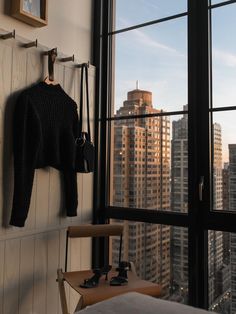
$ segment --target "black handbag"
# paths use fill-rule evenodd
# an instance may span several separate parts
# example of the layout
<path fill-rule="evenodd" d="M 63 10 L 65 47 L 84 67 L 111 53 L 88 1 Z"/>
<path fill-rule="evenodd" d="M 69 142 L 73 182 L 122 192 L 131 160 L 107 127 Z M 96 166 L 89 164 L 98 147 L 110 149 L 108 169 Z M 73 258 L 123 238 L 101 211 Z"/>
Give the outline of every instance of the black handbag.
<path fill-rule="evenodd" d="M 76 140 L 76 156 L 75 167 L 77 172 L 84 173 L 94 172 L 94 163 L 95 149 L 93 144 L 91 140 L 90 128 L 89 115 L 89 100 L 88 77 L 88 68 L 87 64 L 83 64 L 81 68 L 81 75 L 80 98 L 80 114 L 78 128 L 78 136 Z M 85 79 L 86 91 L 87 113 L 87 132 L 83 131 L 83 126 L 82 128 L 83 120 L 83 96 L 84 74 L 84 69 L 85 71 Z"/>

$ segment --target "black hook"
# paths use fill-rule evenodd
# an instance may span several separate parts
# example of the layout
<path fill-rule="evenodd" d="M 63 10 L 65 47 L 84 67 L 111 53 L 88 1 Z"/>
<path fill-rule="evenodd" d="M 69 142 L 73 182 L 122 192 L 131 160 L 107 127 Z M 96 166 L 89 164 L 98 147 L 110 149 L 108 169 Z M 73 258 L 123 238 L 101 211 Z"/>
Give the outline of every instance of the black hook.
<path fill-rule="evenodd" d="M 66 62 L 70 61 L 74 62 L 74 53 L 72 56 L 68 57 L 64 57 L 59 59 L 60 62 Z"/>
<path fill-rule="evenodd" d="M 22 47 L 26 48 L 37 47 L 38 45 L 38 43 L 37 38 L 36 40 L 28 43 L 22 44 Z"/>
<path fill-rule="evenodd" d="M 86 63 L 78 64 L 77 67 L 80 68 L 85 67 L 89 68 L 90 64 L 89 61 Z"/>
<path fill-rule="evenodd" d="M 14 31 L 5 34 L 1 34 L 0 37 L 0 38 L 6 40 L 4 39 L 15 38 L 15 30 L 12 30 Z"/>

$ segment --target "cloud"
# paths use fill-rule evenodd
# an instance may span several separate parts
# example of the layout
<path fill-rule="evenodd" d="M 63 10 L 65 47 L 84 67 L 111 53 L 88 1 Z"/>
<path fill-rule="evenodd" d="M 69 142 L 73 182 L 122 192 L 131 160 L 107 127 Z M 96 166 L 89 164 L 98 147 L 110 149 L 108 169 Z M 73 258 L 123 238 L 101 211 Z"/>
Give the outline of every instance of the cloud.
<path fill-rule="evenodd" d="M 157 48 L 157 49 L 170 53 L 174 54 L 179 57 L 185 57 L 187 56 L 183 54 L 178 51 L 174 48 L 163 43 L 155 39 L 154 39 L 146 33 L 140 29 L 135 29 L 131 31 L 132 33 L 132 40 L 135 40 L 140 44 L 145 47 Z M 130 26 L 132 24 L 125 19 L 121 18 L 120 17 L 119 21 L 123 26 L 125 28 Z M 130 41 L 130 36 L 129 39 Z"/>
<path fill-rule="evenodd" d="M 219 61 L 225 65 L 229 67 L 236 67 L 236 54 L 232 54 L 232 53 L 216 49 L 214 49 L 213 52 L 213 58 L 215 58 L 217 62 L 218 61 Z"/>
<path fill-rule="evenodd" d="M 145 7 L 148 7 L 152 9 L 152 10 L 154 9 L 156 11 L 160 11 L 161 9 L 159 5 L 154 2 L 153 3 L 149 1 L 143 0 L 141 0 L 141 1 Z"/>
<path fill-rule="evenodd" d="M 138 29 L 137 29 L 132 32 L 135 34 L 137 40 L 143 44 L 143 45 L 155 48 L 161 49 L 167 51 L 171 53 L 179 54 L 177 50 L 160 42 L 156 40 L 155 40 L 146 34 L 142 31 Z"/>

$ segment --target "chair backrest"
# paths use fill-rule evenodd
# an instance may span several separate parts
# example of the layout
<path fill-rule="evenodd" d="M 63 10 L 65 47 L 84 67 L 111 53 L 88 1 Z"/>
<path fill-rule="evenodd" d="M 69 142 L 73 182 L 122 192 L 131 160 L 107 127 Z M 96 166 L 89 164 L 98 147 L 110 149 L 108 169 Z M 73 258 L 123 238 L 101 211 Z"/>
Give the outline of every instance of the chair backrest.
<path fill-rule="evenodd" d="M 120 236 L 119 258 L 119 264 L 121 259 L 122 241 L 123 229 L 123 225 L 111 224 L 101 224 L 97 225 L 87 224 L 83 224 L 81 225 L 73 226 L 69 226 L 67 230 L 66 243 L 65 267 L 65 273 L 67 270 L 67 265 L 68 243 L 68 238 L 76 238 L 93 237 L 91 238 L 98 237 Z"/>
<path fill-rule="evenodd" d="M 115 236 L 121 236 L 123 232 L 123 226 L 121 225 L 109 224 L 91 225 L 90 223 L 90 225 L 70 226 L 68 228 L 68 237 L 74 238 L 77 237 L 96 237 Z"/>

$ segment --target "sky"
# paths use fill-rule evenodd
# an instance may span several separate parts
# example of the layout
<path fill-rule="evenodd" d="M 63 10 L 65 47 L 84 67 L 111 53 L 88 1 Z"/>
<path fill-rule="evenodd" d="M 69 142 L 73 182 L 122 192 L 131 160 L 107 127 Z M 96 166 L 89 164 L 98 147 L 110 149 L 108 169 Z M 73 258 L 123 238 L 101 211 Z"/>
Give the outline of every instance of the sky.
<path fill-rule="evenodd" d="M 182 110 L 183 105 L 187 104 L 187 16 L 123 33 L 116 34 L 116 43 L 115 58 L 116 62 L 115 77 L 115 111 L 119 108 L 127 97 L 127 92 L 136 88 L 136 81 L 139 80 L 139 88 L 151 91 L 153 95 L 153 106 L 164 111 L 171 111 Z M 213 82 L 213 107 L 231 106 L 236 105 L 236 44 L 234 30 L 236 30 L 236 3 L 223 7 L 212 9 L 212 48 L 213 58 L 212 62 Z M 180 13 L 187 12 L 187 0 L 116 0 L 116 29 L 118 29 Z M 221 125 L 222 129 L 223 160 L 228 162 L 228 144 L 236 143 L 236 114 L 233 110 L 225 113 L 214 113 L 213 120 Z M 212 4 L 225 1 L 212 0 Z"/>

